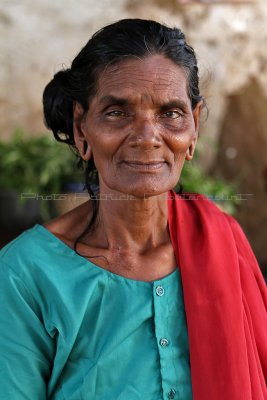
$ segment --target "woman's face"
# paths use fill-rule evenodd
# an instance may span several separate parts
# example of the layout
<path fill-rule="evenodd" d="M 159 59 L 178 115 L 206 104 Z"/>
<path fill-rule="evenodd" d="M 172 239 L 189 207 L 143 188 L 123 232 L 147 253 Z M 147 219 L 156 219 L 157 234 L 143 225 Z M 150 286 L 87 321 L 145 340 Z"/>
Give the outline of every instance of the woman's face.
<path fill-rule="evenodd" d="M 116 65 L 108 67 L 101 75 L 99 79 L 97 93 L 90 103 L 89 110 L 80 123 L 75 122 L 74 129 L 77 148 L 82 148 L 81 141 L 86 140 L 98 171 L 101 191 L 105 192 L 109 191 L 132 195 L 138 197 L 161 194 L 171 189 L 177 184 L 185 158 L 191 159 L 196 144 L 200 109 L 200 104 L 192 112 L 190 100 L 187 93 L 187 79 L 184 71 L 170 60 L 161 55 L 152 55 L 144 59 L 129 59 Z M 80 113 L 77 105 L 74 111 L 75 118 Z"/>

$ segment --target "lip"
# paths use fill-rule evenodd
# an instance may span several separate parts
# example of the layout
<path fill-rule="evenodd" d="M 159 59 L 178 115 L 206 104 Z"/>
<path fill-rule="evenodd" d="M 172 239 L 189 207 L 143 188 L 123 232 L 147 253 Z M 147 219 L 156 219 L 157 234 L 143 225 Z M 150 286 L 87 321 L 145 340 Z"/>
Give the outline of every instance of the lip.
<path fill-rule="evenodd" d="M 165 161 L 158 160 L 146 162 L 143 162 L 131 160 L 125 160 L 127 161 L 122 162 L 128 166 L 128 167 L 139 170 L 144 170 L 149 171 L 149 170 L 153 171 L 162 168 L 165 163 Z"/>

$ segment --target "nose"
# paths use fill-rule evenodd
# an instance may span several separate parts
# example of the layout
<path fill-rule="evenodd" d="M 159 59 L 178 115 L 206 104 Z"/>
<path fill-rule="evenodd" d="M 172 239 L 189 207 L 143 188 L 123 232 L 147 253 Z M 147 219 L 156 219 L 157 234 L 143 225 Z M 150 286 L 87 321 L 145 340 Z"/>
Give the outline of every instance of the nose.
<path fill-rule="evenodd" d="M 135 122 L 132 127 L 133 128 L 132 133 L 130 137 L 130 145 L 133 147 L 139 147 L 147 151 L 151 149 L 158 148 L 162 145 L 162 142 L 159 130 L 155 121 L 151 118 L 138 118 Z"/>

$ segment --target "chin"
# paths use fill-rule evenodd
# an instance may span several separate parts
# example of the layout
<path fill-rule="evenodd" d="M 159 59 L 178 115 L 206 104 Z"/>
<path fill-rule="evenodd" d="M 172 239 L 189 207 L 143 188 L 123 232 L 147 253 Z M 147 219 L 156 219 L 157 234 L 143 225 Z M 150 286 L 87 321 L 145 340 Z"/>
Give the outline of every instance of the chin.
<path fill-rule="evenodd" d="M 129 176 L 125 177 L 118 177 L 115 181 L 113 175 L 113 179 L 102 181 L 100 181 L 100 192 L 104 193 L 113 192 L 113 196 L 114 195 L 122 199 L 124 195 L 125 197 L 130 196 L 139 199 L 145 199 L 166 194 L 170 190 L 174 188 L 178 180 L 177 176 L 172 176 L 171 180 L 169 175 L 167 176 L 147 179 L 141 178 L 143 179 L 133 179 L 133 177 L 129 178 Z"/>
<path fill-rule="evenodd" d="M 129 188 L 125 194 L 129 195 L 138 199 L 149 199 L 147 198 L 158 196 L 167 194 L 169 190 L 171 190 L 172 187 L 168 188 L 151 187 L 147 186 L 149 187 L 135 188 Z"/>

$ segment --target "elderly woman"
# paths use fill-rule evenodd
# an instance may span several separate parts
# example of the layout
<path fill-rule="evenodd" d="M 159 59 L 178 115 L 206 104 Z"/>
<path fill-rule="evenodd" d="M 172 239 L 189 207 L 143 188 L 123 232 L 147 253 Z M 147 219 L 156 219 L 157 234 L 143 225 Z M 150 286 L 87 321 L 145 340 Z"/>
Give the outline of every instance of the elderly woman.
<path fill-rule="evenodd" d="M 152 21 L 129 19 L 104 27 L 93 36 L 72 62 L 71 68 L 57 73 L 44 91 L 44 111 L 46 123 L 57 139 L 75 147 L 86 164 L 86 183 L 91 197 L 89 201 L 43 226 L 38 225 L 22 235 L 1 251 L 1 361 L 0 400 L 94 400 L 156 400 L 165 399 L 190 400 L 266 400 L 267 352 L 266 288 L 254 256 L 244 235 L 236 222 L 201 195 L 177 195 L 171 190 L 177 185 L 184 162 L 192 159 L 197 141 L 202 100 L 198 85 L 198 69 L 194 50 L 186 42 L 182 32 Z M 95 191 L 95 182 L 99 182 L 99 191 Z"/>

